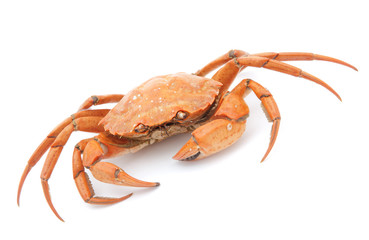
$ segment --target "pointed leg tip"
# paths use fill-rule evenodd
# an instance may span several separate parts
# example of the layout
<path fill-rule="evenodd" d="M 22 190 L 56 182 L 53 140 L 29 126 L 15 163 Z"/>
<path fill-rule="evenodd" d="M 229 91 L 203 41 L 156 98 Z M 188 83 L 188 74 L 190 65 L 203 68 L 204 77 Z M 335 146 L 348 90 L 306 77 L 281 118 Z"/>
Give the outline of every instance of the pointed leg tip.
<path fill-rule="evenodd" d="M 331 87 L 320 79 L 306 72 L 302 71 L 301 71 L 300 75 L 301 77 L 312 81 L 322 86 L 328 90 L 332 93 L 342 102 L 342 100 L 339 94 Z"/>
<path fill-rule="evenodd" d="M 352 69 L 356 71 L 358 71 L 358 69 L 354 66 L 344 61 L 334 58 L 318 54 L 313 54 L 315 58 L 315 60 L 321 60 L 335 63 L 343 65 Z"/>
<path fill-rule="evenodd" d="M 24 170 L 22 175 L 18 186 L 17 199 L 17 205 L 20 206 L 20 197 L 24 183 L 26 178 L 32 167 L 29 166 L 29 164 L 27 164 Z"/>
<path fill-rule="evenodd" d="M 134 193 L 131 193 L 127 195 L 120 198 L 122 201 L 126 199 L 131 197 L 133 194 Z"/>
<path fill-rule="evenodd" d="M 342 98 L 341 97 L 338 93 L 333 90 L 334 91 L 330 91 L 338 98 L 338 100 L 342 102 Z"/>
<path fill-rule="evenodd" d="M 111 202 L 113 203 L 117 203 L 120 202 L 129 198 L 134 194 L 132 193 L 129 194 L 124 196 L 120 198 L 117 198 L 115 202 Z"/>
<path fill-rule="evenodd" d="M 59 216 L 57 216 L 58 218 L 61 222 L 65 222 L 64 219 L 63 219 Z"/>
<path fill-rule="evenodd" d="M 58 213 L 54 207 L 52 207 L 52 210 L 55 215 L 60 221 L 65 222 L 64 220 Z"/>
<path fill-rule="evenodd" d="M 158 182 L 154 183 L 156 184 L 156 187 L 160 186 L 160 183 Z"/>
<path fill-rule="evenodd" d="M 134 194 L 132 193 L 129 194 L 119 198 L 100 197 L 94 197 L 87 199 L 85 199 L 85 202 L 90 204 L 103 205 L 108 205 L 118 203 L 123 201 L 129 198 Z"/>
<path fill-rule="evenodd" d="M 109 204 L 118 203 L 123 201 L 129 198 L 134 194 L 132 193 L 129 194 L 124 196 L 123 197 L 114 199 L 114 198 L 109 200 L 111 200 L 112 201 L 100 202 L 103 204 Z"/>
<path fill-rule="evenodd" d="M 269 154 L 269 153 L 271 150 L 271 148 L 267 150 L 267 151 L 261 160 L 260 163 L 263 163 L 266 159 Z"/>
<path fill-rule="evenodd" d="M 47 180 L 48 179 L 41 179 L 41 181 L 45 197 L 48 204 L 50 208 L 55 215 L 60 221 L 64 222 L 64 221 L 58 213 L 52 203 L 50 194 L 49 190 L 49 186 Z"/>
<path fill-rule="evenodd" d="M 341 64 L 350 68 L 356 71 L 358 71 L 358 69 L 354 66 L 348 63 L 342 61 L 342 63 Z"/>
<path fill-rule="evenodd" d="M 17 200 L 17 206 L 20 207 L 20 193 L 18 189 Z"/>

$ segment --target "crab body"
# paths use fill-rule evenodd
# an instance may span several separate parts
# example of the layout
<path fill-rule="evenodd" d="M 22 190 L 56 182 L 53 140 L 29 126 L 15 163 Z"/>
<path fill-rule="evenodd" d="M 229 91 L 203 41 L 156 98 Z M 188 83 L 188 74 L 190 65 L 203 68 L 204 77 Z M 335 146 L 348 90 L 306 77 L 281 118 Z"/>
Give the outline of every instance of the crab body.
<path fill-rule="evenodd" d="M 114 164 L 102 160 L 135 152 L 145 147 L 179 133 L 191 132 L 191 137 L 185 145 L 174 155 L 173 159 L 187 161 L 204 158 L 229 147 L 241 137 L 245 130 L 249 109 L 243 98 L 251 91 L 259 98 L 272 127 L 270 142 L 262 161 L 266 158 L 273 146 L 277 136 L 281 117 L 276 103 L 271 93 L 261 85 L 250 79 L 244 79 L 230 91 L 228 89 L 240 71 L 248 67 L 254 67 L 265 68 L 310 80 L 325 87 L 340 99 L 339 95 L 328 85 L 318 78 L 282 61 L 297 60 L 323 60 L 337 63 L 356 69 L 352 65 L 337 59 L 321 55 L 309 53 L 276 53 L 270 52 L 251 55 L 241 50 L 232 50 L 208 64 L 194 74 L 179 73 L 155 77 L 145 82 L 125 95 L 117 94 L 94 96 L 87 99 L 82 105 L 78 111 L 62 122 L 45 138 L 30 158 L 20 180 L 18 191 L 18 205 L 22 187 L 25 180 L 32 167 L 38 162 L 45 152 L 49 149 L 41 174 L 41 181 L 46 200 L 56 216 L 61 220 L 51 201 L 48 182 L 63 148 L 73 131 L 81 131 L 99 133 L 95 137 L 82 140 L 75 146 L 73 157 L 73 174 L 77 189 L 85 202 L 92 204 L 110 204 L 119 202 L 128 198 L 133 194 L 117 198 L 96 197 L 86 172 L 87 168 L 96 179 L 106 183 L 136 187 L 154 187 L 160 184 L 156 182 L 148 182 L 136 179 Z M 99 105 L 106 103 L 118 103 L 113 109 L 89 109 L 94 105 Z M 220 69 L 210 78 L 204 78 L 207 74 L 220 67 Z"/>
<path fill-rule="evenodd" d="M 174 134 L 183 132 L 181 125 L 191 130 L 191 126 L 204 121 L 206 115 L 218 96 L 220 88 L 222 84 L 215 80 L 184 73 L 177 73 L 153 78 L 147 81 L 138 87 L 129 92 L 100 122 L 104 127 L 104 129 L 112 134 L 122 137 L 161 139 L 165 136 L 170 136 Z M 162 129 L 165 129 L 166 133 L 164 134 Z"/>

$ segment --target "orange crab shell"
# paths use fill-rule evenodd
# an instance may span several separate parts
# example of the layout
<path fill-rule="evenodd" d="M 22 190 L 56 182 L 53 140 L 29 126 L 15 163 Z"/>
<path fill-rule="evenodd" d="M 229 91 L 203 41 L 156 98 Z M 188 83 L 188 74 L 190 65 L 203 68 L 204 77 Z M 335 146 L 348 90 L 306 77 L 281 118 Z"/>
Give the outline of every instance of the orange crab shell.
<path fill-rule="evenodd" d="M 139 124 L 152 127 L 158 126 L 171 121 L 175 118 L 178 111 L 186 112 L 188 116 L 184 121 L 191 121 L 199 118 L 208 110 L 218 94 L 222 84 L 215 80 L 184 73 L 177 73 L 155 77 L 147 81 L 138 87 L 132 90 L 101 120 L 100 124 L 104 125 L 105 130 L 115 135 L 126 136 L 133 136 L 136 134 L 134 130 Z"/>

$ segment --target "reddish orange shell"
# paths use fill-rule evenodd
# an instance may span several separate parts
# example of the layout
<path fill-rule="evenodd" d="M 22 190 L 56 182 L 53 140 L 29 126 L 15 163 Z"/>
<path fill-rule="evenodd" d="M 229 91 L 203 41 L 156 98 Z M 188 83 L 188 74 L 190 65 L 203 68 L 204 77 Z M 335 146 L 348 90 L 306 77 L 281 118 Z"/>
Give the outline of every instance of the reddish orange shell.
<path fill-rule="evenodd" d="M 202 116 L 209 108 L 214 101 L 219 92 L 219 90 L 222 85 L 219 81 L 184 73 L 175 74 L 160 76 L 152 78 L 130 92 L 104 117 L 100 123 L 104 125 L 105 130 L 113 134 L 117 135 L 127 136 L 134 135 L 134 129 L 139 124 L 143 124 L 147 126 L 158 126 L 170 121 L 175 117 L 178 111 L 185 111 L 189 114 L 185 121 L 194 120 Z"/>

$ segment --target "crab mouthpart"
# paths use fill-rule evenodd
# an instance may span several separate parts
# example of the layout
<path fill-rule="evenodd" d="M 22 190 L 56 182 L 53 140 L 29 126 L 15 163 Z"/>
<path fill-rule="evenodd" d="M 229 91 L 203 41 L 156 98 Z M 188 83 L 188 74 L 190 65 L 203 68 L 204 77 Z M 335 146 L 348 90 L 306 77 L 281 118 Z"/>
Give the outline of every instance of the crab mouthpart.
<path fill-rule="evenodd" d="M 193 137 L 178 151 L 178 152 L 174 157 L 173 155 L 173 159 L 183 161 L 189 161 L 197 159 L 200 155 L 201 154 L 200 149 Z"/>

